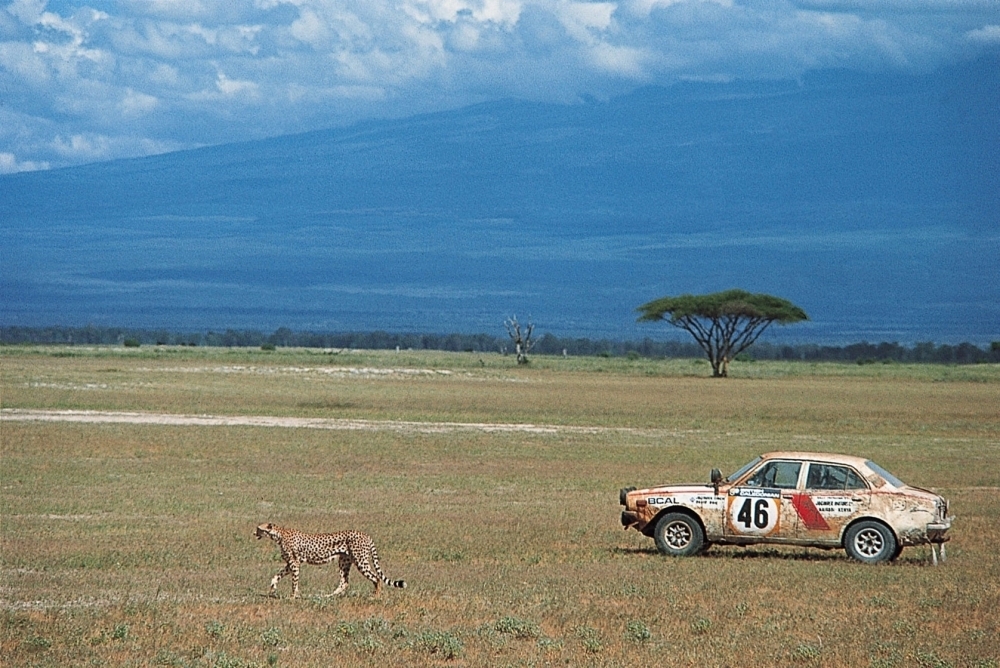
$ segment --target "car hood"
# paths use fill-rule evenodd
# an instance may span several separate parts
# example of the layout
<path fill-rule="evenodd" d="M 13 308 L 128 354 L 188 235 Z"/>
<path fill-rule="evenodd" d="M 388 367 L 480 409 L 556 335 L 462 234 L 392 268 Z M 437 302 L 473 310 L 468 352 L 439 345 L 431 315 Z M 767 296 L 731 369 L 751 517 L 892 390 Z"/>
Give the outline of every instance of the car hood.
<path fill-rule="evenodd" d="M 884 490 L 876 490 L 879 491 L 891 491 L 898 494 L 903 494 L 909 497 L 915 497 L 923 499 L 930 502 L 935 502 L 939 500 L 943 500 L 942 496 L 936 493 L 926 489 L 907 485 L 907 486 L 900 488 L 884 488 Z"/>
<path fill-rule="evenodd" d="M 645 496 L 653 494 L 659 495 L 668 494 L 703 493 L 707 491 L 714 491 L 714 487 L 709 484 L 678 484 L 674 485 L 667 485 L 649 488 L 633 490 L 629 495 L 636 495 Z"/>

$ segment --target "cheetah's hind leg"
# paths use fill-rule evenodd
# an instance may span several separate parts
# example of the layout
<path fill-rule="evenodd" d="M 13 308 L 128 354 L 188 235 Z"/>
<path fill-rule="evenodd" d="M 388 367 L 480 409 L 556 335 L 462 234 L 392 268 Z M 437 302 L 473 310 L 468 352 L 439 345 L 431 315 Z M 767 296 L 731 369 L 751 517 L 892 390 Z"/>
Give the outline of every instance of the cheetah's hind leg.
<path fill-rule="evenodd" d="M 299 588 L 300 568 L 298 562 L 293 562 L 290 564 L 292 581 L 292 598 L 296 600 L 299 596 Z"/>
<path fill-rule="evenodd" d="M 345 554 L 340 554 L 338 557 L 338 562 L 340 573 L 340 581 L 339 585 L 333 593 L 334 596 L 340 595 L 347 589 L 348 585 L 349 572 L 353 561 L 349 555 Z"/>

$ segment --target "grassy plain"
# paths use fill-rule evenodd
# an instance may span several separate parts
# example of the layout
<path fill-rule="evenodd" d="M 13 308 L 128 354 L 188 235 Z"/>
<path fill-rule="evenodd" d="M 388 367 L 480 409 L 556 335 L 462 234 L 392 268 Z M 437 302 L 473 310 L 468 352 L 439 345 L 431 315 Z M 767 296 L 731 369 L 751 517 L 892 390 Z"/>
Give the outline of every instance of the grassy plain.
<path fill-rule="evenodd" d="M 517 368 L 510 357 L 473 353 L 0 347 L 0 521 L 0 652 L 4 665 L 219 666 L 507 665 L 692 666 L 1000 666 L 1000 367 L 735 363 L 728 380 L 713 380 L 700 361 L 535 358 L 528 368 Z M 841 551 L 760 548 L 714 548 L 701 558 L 669 559 L 657 555 L 651 540 L 619 528 L 617 491 L 620 486 L 705 480 L 713 465 L 729 472 L 760 452 L 777 449 L 836 451 L 869 456 L 912 484 L 933 488 L 950 497 L 957 518 L 946 564 L 930 567 L 926 550 L 911 548 L 892 566 L 870 567 L 850 562 Z M 409 587 L 372 596 L 370 585 L 355 572 L 346 597 L 330 598 L 338 577 L 333 567 L 303 567 L 302 600 L 292 601 L 285 581 L 276 600 L 264 596 L 269 579 L 281 566 L 274 543 L 253 540 L 253 527 L 264 520 L 319 532 L 358 527 L 374 535 L 387 576 L 406 579 Z M 343 428 L 24 421 L 15 411 L 25 410 L 344 419 Z"/>

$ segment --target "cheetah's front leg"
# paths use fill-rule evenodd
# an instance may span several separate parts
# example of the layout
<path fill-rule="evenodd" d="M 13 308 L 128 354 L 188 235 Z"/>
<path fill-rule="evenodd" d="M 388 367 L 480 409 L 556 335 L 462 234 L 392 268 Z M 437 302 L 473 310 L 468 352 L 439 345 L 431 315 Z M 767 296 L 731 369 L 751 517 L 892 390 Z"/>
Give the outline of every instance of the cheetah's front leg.
<path fill-rule="evenodd" d="M 338 557 L 338 562 L 340 573 L 340 584 L 333 593 L 334 596 L 338 595 L 345 591 L 348 586 L 348 578 L 352 560 L 350 556 L 345 554 L 340 554 Z"/>
<path fill-rule="evenodd" d="M 290 561 L 286 563 L 285 568 L 280 571 L 271 579 L 269 593 L 273 597 L 277 596 L 276 588 L 279 581 L 287 574 L 292 574 L 293 590 L 293 598 L 297 597 L 298 587 L 298 577 L 299 569 L 296 563 Z"/>

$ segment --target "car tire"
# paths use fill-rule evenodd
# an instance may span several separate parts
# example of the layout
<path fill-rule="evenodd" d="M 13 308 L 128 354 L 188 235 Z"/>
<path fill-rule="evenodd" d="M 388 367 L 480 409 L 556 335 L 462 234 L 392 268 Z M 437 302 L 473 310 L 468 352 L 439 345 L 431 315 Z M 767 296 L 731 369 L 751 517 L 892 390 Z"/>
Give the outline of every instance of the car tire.
<path fill-rule="evenodd" d="M 864 563 L 874 564 L 889 561 L 898 556 L 898 545 L 895 537 L 890 529 L 884 524 L 874 521 L 861 521 L 851 526 L 845 534 L 844 543 L 845 550 L 850 557 Z"/>
<path fill-rule="evenodd" d="M 684 513 L 668 513 L 657 522 L 653 535 L 658 551 L 664 555 L 677 556 L 690 556 L 701 552 L 705 546 L 704 533 L 700 525 L 695 519 Z"/>

